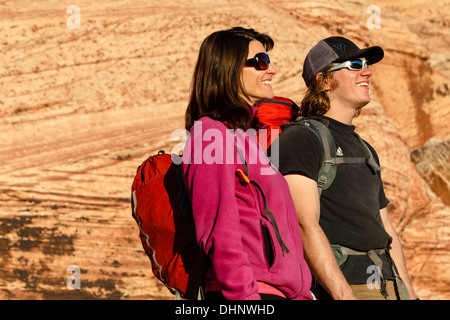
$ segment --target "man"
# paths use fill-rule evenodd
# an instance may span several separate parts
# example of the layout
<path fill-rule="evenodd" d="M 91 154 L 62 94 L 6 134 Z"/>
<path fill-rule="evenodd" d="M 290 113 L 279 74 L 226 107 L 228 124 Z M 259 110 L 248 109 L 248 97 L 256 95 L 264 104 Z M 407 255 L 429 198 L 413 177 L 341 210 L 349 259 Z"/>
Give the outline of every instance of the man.
<path fill-rule="evenodd" d="M 280 169 L 288 182 L 294 201 L 301 229 L 306 259 L 317 282 L 317 299 L 405 299 L 416 298 L 406 267 L 400 240 L 389 219 L 387 208 L 389 202 L 385 195 L 379 170 L 379 160 L 375 151 L 367 142 L 365 147 L 356 132 L 351 120 L 371 101 L 369 90 L 372 73 L 368 66 L 382 60 L 385 52 L 378 46 L 360 49 L 350 40 L 340 37 L 331 37 L 321 41 L 309 51 L 304 63 L 303 76 L 308 89 L 302 102 L 300 114 L 305 117 L 314 117 L 327 125 L 335 140 L 337 157 L 356 158 L 370 158 L 376 161 L 371 167 L 366 161 L 359 163 L 343 163 L 338 166 L 336 176 L 331 186 L 318 194 L 318 176 L 324 154 L 323 146 L 312 131 L 302 125 L 290 125 L 282 133 L 279 140 L 280 160 Z"/>

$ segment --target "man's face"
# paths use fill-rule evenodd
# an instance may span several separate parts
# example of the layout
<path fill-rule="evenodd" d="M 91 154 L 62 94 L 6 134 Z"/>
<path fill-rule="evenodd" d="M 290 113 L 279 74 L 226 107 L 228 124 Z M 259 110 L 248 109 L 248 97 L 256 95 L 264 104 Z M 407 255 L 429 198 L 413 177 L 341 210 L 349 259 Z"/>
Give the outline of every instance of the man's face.
<path fill-rule="evenodd" d="M 362 70 L 350 70 L 345 68 L 335 71 L 334 70 L 333 79 L 328 92 L 331 103 L 338 103 L 341 105 L 355 108 L 356 110 L 368 104 L 371 100 L 369 89 L 372 72 L 366 65 Z"/>

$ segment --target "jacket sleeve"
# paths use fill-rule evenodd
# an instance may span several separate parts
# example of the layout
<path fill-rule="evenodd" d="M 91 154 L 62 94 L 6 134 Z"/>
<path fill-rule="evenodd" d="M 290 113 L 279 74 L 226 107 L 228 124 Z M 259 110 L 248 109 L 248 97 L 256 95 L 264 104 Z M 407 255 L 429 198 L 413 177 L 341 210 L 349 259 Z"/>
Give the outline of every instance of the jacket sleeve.
<path fill-rule="evenodd" d="M 192 201 L 193 213 L 197 239 L 199 245 L 209 257 L 222 292 L 226 299 L 240 300 L 249 299 L 260 299 L 257 290 L 257 283 L 253 274 L 252 269 L 242 242 L 242 234 L 240 230 L 240 218 L 235 194 L 236 168 L 235 160 L 230 163 L 230 159 L 224 153 L 232 150 L 226 148 L 225 143 L 229 143 L 232 133 L 221 123 L 214 121 L 215 128 L 210 128 L 209 133 L 215 133 L 211 141 L 198 141 L 206 138 L 202 135 L 206 128 L 201 131 L 191 130 L 191 135 L 187 143 L 190 148 L 187 153 L 191 156 L 191 164 L 183 164 L 188 193 Z M 189 156 L 185 154 L 185 159 Z"/>

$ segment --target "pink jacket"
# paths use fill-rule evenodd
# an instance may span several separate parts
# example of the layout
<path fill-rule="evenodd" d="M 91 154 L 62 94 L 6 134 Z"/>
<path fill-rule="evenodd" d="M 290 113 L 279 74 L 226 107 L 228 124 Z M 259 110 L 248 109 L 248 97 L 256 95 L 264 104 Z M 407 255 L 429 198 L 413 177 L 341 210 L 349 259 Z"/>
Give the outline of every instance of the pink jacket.
<path fill-rule="evenodd" d="M 273 168 L 256 141 L 255 137 L 248 132 L 230 130 L 221 122 L 203 116 L 192 128 L 183 155 L 183 174 L 185 185 L 192 203 L 197 240 L 201 249 L 208 255 L 212 265 L 206 274 L 206 281 L 218 282 L 225 298 L 231 300 L 259 299 L 257 281 L 264 282 L 278 289 L 289 299 L 312 299 L 310 291 L 312 278 L 308 267 L 304 259 L 300 230 L 294 206 L 286 180 L 277 170 Z M 264 212 L 264 204 L 261 194 L 254 184 L 242 185 L 236 173 L 238 169 L 245 171 L 238 150 L 245 151 L 245 158 L 249 168 L 249 178 L 256 181 L 261 187 L 266 197 L 269 208 L 275 217 L 282 239 L 290 253 L 285 252 L 277 238 L 273 224 Z M 268 230 L 274 255 L 273 262 L 270 266 L 266 254 L 263 233 L 264 228 Z"/>

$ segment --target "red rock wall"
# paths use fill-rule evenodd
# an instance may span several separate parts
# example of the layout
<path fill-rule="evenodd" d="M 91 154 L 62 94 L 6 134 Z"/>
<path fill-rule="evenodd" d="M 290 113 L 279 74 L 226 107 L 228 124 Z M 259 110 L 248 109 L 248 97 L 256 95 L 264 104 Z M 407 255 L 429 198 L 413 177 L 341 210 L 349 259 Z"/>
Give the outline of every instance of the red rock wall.
<path fill-rule="evenodd" d="M 300 101 L 305 88 L 301 79 L 302 63 L 307 52 L 319 39 L 333 35 L 345 35 L 361 46 L 380 45 L 385 49 L 386 59 L 373 67 L 372 101 L 355 122 L 360 133 L 375 146 L 381 158 L 386 192 L 391 201 L 390 214 L 403 241 L 409 270 L 418 294 L 423 299 L 449 299 L 450 283 L 448 142 L 450 133 L 449 81 L 450 73 L 448 0 L 440 1 L 432 6 L 421 0 L 404 2 L 377 1 L 381 14 L 380 29 L 368 29 L 368 3 L 342 0 L 306 2 L 294 1 L 223 1 L 75 1 L 81 13 L 80 29 L 67 29 L 69 1 L 17 1 L 1 4 L 0 124 L 0 299 L 171 299 L 172 295 L 151 275 L 150 264 L 142 249 L 130 208 L 130 188 L 136 168 L 147 156 L 163 148 L 170 150 L 177 142 L 171 141 L 172 131 L 183 127 L 183 120 L 194 64 L 201 41 L 213 31 L 238 25 L 249 27 L 271 34 L 277 43 L 271 57 L 279 71 L 273 83 L 276 94 Z M 81 289 L 69 290 L 67 268 L 72 265 L 80 267 Z M 423 145 L 435 137 L 432 149 Z"/>

